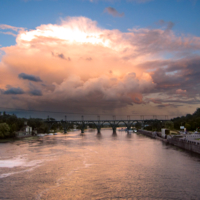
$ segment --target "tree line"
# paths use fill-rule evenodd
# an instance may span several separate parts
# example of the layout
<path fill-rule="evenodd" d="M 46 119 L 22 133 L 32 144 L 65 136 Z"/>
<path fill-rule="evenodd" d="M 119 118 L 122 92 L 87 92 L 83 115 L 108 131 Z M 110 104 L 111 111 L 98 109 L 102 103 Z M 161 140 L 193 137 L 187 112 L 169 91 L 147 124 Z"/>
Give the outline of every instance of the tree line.
<path fill-rule="evenodd" d="M 180 126 L 184 126 L 187 130 L 188 131 L 192 131 L 196 130 L 198 131 L 200 127 L 200 108 L 197 108 L 195 112 L 192 114 L 188 114 L 185 116 L 179 117 L 172 119 L 172 121 L 174 124 L 174 129 L 180 129 Z"/>
<path fill-rule="evenodd" d="M 161 131 L 161 128 L 166 128 L 170 130 L 180 130 L 180 126 L 184 126 L 184 129 L 185 127 L 187 131 L 199 131 L 200 129 L 200 108 L 197 108 L 195 112 L 192 114 L 187 114 L 184 116 L 179 117 L 175 118 L 172 119 L 168 121 L 153 120 L 147 124 L 149 125 L 143 128 L 147 129 L 145 130 L 156 131 Z M 138 127 L 141 127 L 141 124 L 137 124 Z"/>
<path fill-rule="evenodd" d="M 18 131 L 23 128 L 25 121 L 26 121 L 29 126 L 32 127 L 33 130 L 36 129 L 38 133 L 45 133 L 48 131 L 48 127 L 44 120 L 40 118 L 28 118 L 30 119 L 22 118 L 18 118 L 16 115 L 12 114 L 8 114 L 4 111 L 5 112 L 0 112 L 0 138 L 8 138 L 15 137 L 16 130 L 17 131 Z M 200 108 L 197 108 L 195 112 L 192 114 L 188 114 L 185 116 L 174 118 L 173 119 L 168 121 L 162 122 L 158 120 L 154 120 L 145 127 L 145 129 L 153 131 L 160 131 L 162 127 L 163 128 L 167 128 L 171 130 L 180 130 L 180 126 L 184 126 L 187 130 L 188 131 L 192 131 L 197 130 L 197 132 L 200 128 Z M 55 124 L 50 128 L 54 130 L 58 129 L 62 130 L 62 126 L 59 124 Z M 140 129 L 142 124 L 138 123 L 134 126 L 139 129 Z M 56 119 L 50 118 L 51 119 L 48 119 L 52 121 Z M 74 126 L 72 125 L 73 126 L 69 128 L 71 128 Z"/>
<path fill-rule="evenodd" d="M 43 133 L 47 132 L 48 128 L 43 119 L 37 118 L 32 118 L 28 119 L 24 118 L 18 118 L 16 115 L 12 114 L 8 114 L 4 111 L 5 112 L 0 112 L 0 138 L 10 138 L 15 137 L 15 134 L 16 132 L 21 130 L 26 122 L 33 130 L 37 128 L 37 132 L 42 133 Z"/>

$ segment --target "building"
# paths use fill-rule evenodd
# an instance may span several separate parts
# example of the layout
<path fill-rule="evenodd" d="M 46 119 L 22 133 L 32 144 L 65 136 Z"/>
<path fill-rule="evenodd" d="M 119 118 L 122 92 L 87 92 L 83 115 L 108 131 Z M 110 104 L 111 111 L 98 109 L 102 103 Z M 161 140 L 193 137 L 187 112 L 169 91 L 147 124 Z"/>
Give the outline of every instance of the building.
<path fill-rule="evenodd" d="M 32 134 L 32 127 L 31 127 L 27 125 L 27 122 L 25 122 L 23 127 L 20 131 L 16 132 L 16 137 L 25 137 L 33 135 Z"/>

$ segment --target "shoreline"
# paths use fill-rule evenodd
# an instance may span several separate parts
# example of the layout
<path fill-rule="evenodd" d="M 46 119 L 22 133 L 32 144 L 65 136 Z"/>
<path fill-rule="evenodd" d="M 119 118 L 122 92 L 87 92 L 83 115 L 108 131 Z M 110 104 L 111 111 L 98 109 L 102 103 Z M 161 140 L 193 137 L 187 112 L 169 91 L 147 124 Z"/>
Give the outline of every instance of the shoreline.
<path fill-rule="evenodd" d="M 139 129 L 138 133 L 142 134 L 148 137 L 159 140 L 165 143 L 165 144 L 169 144 L 173 146 L 175 146 L 190 152 L 196 153 L 200 155 L 200 143 L 196 142 L 193 142 L 181 139 L 177 137 L 176 136 L 169 139 L 165 139 L 158 136 L 153 135 L 153 132 L 152 131 L 140 130 Z"/>
<path fill-rule="evenodd" d="M 16 138 L 18 137 L 12 138 L 10 138 L 0 139 L 0 144 L 5 143 L 13 142 L 21 140 L 28 141 L 39 139 L 39 137 L 37 136 L 30 136 L 28 137 L 24 137 Z"/>

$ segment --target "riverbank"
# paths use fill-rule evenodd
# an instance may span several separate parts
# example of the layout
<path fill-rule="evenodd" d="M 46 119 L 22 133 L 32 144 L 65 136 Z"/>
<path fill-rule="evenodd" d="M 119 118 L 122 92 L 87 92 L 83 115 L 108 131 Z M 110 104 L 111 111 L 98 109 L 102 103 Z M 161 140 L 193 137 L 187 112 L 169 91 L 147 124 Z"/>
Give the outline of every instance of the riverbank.
<path fill-rule="evenodd" d="M 15 137 L 17 138 L 12 138 L 0 139 L 0 143 L 6 143 L 13 142 L 21 140 L 27 141 L 36 140 L 40 138 L 37 136 L 31 136 L 29 137 L 23 137 L 19 138 Z"/>
<path fill-rule="evenodd" d="M 172 138 L 168 140 L 169 145 L 170 144 L 186 150 L 196 153 L 200 154 L 200 143 L 197 141 L 191 141 L 187 140 L 184 138 L 172 137 Z"/>
<path fill-rule="evenodd" d="M 5 139 L 0 139 L 0 143 L 3 143 L 12 142 L 16 140 L 16 138 L 7 138 Z"/>
<path fill-rule="evenodd" d="M 153 132 L 144 130 L 138 130 L 138 133 L 140 133 L 148 137 L 156 139 L 156 135 L 153 134 Z"/>
<path fill-rule="evenodd" d="M 154 132 L 143 130 L 139 130 L 138 132 L 142 134 L 151 138 L 157 139 L 168 144 L 178 147 L 185 150 L 199 154 L 200 154 L 200 142 L 196 141 L 190 141 L 186 139 L 184 138 L 186 137 L 180 136 L 172 136 L 172 137 L 167 139 L 163 138 L 160 137 L 155 135 Z"/>

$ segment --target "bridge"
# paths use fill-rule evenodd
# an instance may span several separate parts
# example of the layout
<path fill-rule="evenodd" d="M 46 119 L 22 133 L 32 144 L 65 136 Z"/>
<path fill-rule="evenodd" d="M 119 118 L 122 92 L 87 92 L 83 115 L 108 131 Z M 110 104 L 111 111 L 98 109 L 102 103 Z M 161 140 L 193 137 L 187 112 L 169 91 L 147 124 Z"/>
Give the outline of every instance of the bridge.
<path fill-rule="evenodd" d="M 98 115 L 98 120 L 84 120 L 84 119 L 83 115 L 81 120 L 66 120 L 66 116 L 65 115 L 65 120 L 55 121 L 57 120 L 46 120 L 45 122 L 48 126 L 48 132 L 50 131 L 51 127 L 55 124 L 61 124 L 64 130 L 64 133 L 66 133 L 70 126 L 75 125 L 79 126 L 81 133 L 84 133 L 84 131 L 87 127 L 88 126 L 92 125 L 93 126 L 97 129 L 97 133 L 100 134 L 101 132 L 101 128 L 108 126 L 112 128 L 113 132 L 113 134 L 116 134 L 117 127 L 118 127 L 121 125 L 125 126 L 128 129 L 126 130 L 130 130 L 132 126 L 138 122 L 141 123 L 142 127 L 144 127 L 145 123 L 151 123 L 157 121 L 163 122 L 168 121 L 167 117 L 165 115 L 165 118 L 157 120 L 155 116 L 153 116 L 153 119 L 144 119 L 144 115 L 143 117 L 142 115 L 140 120 L 131 120 L 129 116 L 127 118 L 129 119 L 125 120 L 116 120 L 116 118 L 117 117 L 113 116 L 113 120 L 100 120 L 100 118 Z"/>

